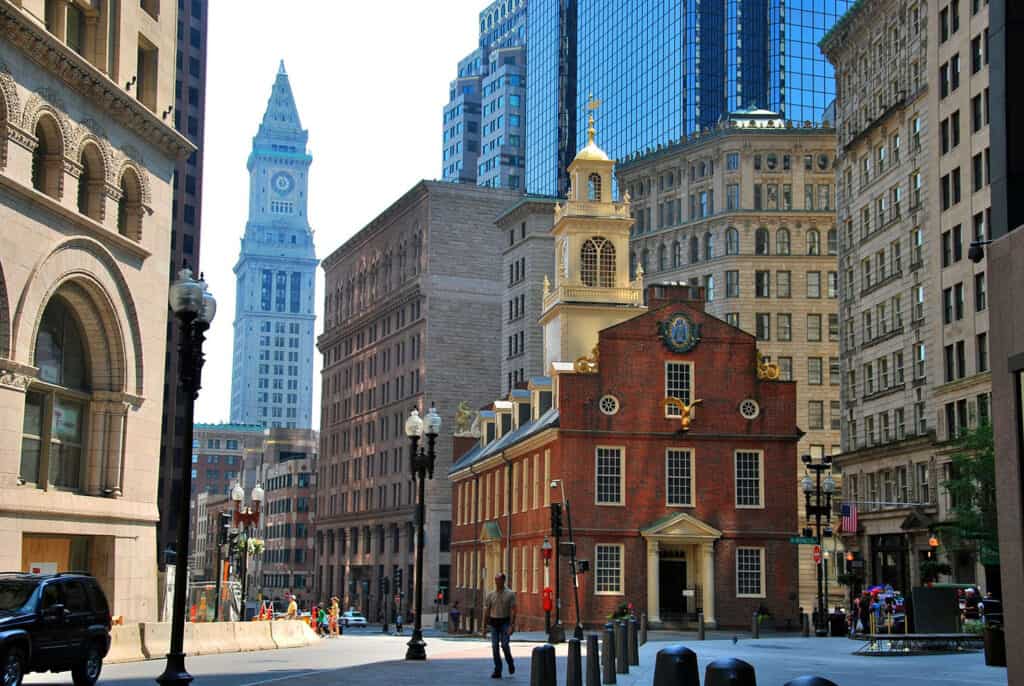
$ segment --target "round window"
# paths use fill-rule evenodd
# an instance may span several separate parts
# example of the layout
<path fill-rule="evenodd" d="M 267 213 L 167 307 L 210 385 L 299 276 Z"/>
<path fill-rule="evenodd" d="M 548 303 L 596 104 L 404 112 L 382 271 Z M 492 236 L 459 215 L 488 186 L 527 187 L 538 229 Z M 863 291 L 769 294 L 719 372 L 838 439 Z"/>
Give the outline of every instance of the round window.
<path fill-rule="evenodd" d="M 605 395 L 600 399 L 599 404 L 600 410 L 607 415 L 615 415 L 619 409 L 619 401 L 614 395 Z"/>
<path fill-rule="evenodd" d="M 746 399 L 740 402 L 739 409 L 740 413 L 746 420 L 752 420 L 758 417 L 760 410 L 759 405 L 754 399 Z"/>

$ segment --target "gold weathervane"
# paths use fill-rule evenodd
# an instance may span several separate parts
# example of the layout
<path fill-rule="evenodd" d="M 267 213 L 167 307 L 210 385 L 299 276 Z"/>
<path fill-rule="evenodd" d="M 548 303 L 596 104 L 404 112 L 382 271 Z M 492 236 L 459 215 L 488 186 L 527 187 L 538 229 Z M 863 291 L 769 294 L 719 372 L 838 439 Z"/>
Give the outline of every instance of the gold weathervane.
<path fill-rule="evenodd" d="M 691 413 L 694 407 L 703 403 L 702 399 L 696 399 L 688 405 L 681 399 L 674 397 L 665 397 L 662 402 L 664 408 L 673 407 L 679 410 L 680 416 L 681 430 L 685 432 L 689 430 L 692 419 Z"/>
<path fill-rule="evenodd" d="M 587 109 L 589 110 L 588 119 L 588 127 L 587 131 L 588 135 L 588 144 L 593 144 L 595 139 L 595 125 L 594 112 L 602 105 L 602 101 L 594 98 L 592 94 L 588 95 Z"/>

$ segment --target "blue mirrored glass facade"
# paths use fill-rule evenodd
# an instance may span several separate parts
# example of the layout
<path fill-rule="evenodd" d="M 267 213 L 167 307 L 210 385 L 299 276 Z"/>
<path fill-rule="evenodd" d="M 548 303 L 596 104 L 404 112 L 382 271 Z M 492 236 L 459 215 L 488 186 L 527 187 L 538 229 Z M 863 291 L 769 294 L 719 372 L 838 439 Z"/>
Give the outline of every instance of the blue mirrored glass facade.
<path fill-rule="evenodd" d="M 621 158 L 715 124 L 739 109 L 762 108 L 778 112 L 783 119 L 819 121 L 834 96 L 833 70 L 817 48 L 817 42 L 851 5 L 851 0 L 574 0 L 531 0 L 527 14 L 527 105 L 526 188 L 530 193 L 559 194 L 566 190 L 565 168 L 576 152 L 576 142 L 585 140 L 587 98 L 591 95 L 603 101 L 597 116 L 599 143 L 612 158 Z M 559 136 L 559 127 L 570 126 L 574 134 Z"/>

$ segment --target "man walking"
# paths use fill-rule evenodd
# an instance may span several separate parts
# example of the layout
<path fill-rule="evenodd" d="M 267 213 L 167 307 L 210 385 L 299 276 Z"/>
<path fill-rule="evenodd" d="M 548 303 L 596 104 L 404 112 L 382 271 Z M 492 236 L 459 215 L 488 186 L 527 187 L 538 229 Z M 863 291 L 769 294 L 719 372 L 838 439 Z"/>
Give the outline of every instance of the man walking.
<path fill-rule="evenodd" d="M 501 653 L 503 651 L 510 675 L 515 673 L 515 666 L 510 650 L 509 639 L 515 627 L 516 609 L 516 594 L 505 587 L 506 577 L 504 573 L 498 573 L 494 579 L 496 589 L 487 595 L 484 605 L 484 624 L 491 627 L 492 654 L 494 663 L 494 670 L 491 677 L 495 679 L 500 679 L 502 675 Z"/>

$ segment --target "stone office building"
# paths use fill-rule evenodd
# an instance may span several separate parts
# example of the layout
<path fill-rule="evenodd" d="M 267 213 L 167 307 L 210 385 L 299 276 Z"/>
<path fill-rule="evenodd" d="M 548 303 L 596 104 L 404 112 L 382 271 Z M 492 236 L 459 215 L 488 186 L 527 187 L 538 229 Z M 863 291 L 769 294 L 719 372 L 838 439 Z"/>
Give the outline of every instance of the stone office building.
<path fill-rule="evenodd" d="M 0 128 L 0 348 L 0 520 L 2 569 L 56 571 L 85 568 L 98 578 L 116 614 L 128 621 L 153 621 L 157 616 L 156 543 L 158 473 L 167 329 L 172 183 L 175 162 L 196 149 L 165 118 L 174 101 L 175 3 L 122 3 L 116 15 L 106 3 L 30 0 L 0 4 Z"/>
<path fill-rule="evenodd" d="M 835 130 L 829 125 L 795 126 L 766 111 L 735 112 L 725 125 L 642 155 L 633 155 L 616 167 L 620 186 L 630 192 L 635 223 L 630 242 L 632 268 L 642 268 L 646 284 L 679 283 L 705 287 L 705 311 L 757 337 L 759 351 L 779 366 L 782 380 L 797 382 L 797 423 L 804 432 L 798 452 L 818 458 L 839 452 L 840 402 L 837 240 L 834 209 Z M 800 548 L 800 603 L 805 607 L 815 606 L 817 573 L 809 545 Z M 798 459 L 794 464 L 794 489 L 798 489 L 805 469 Z M 832 585 L 837 603 L 845 596 L 842 587 Z"/>
<path fill-rule="evenodd" d="M 845 478 L 844 498 L 860 503 L 860 529 L 848 542 L 866 562 L 866 582 L 891 584 L 902 591 L 920 583 L 919 564 L 937 524 L 946 520 L 952 504 L 940 483 L 949 478 L 955 439 L 965 430 L 989 421 L 991 380 L 988 357 L 988 319 L 985 259 L 976 264 L 967 259 L 968 244 L 989 235 L 989 104 L 987 38 L 988 2 L 905 3 L 877 0 L 856 4 L 820 44 L 837 71 L 836 125 L 840 155 L 837 163 L 842 387 L 842 455 L 838 460 Z M 952 581 L 984 582 L 980 561 L 971 549 L 947 549 L 944 544 L 938 555 L 953 566 Z"/>
<path fill-rule="evenodd" d="M 336 595 L 374 619 L 394 610 L 393 603 L 382 603 L 378 592 L 410 595 L 412 581 L 414 489 L 408 462 L 409 442 L 402 429 L 410 410 L 435 404 L 445 423 L 437 442 L 438 465 L 426 491 L 425 595 L 432 598 L 439 586 L 450 586 L 450 485 L 443 476 L 451 462 L 453 417 L 461 402 L 474 409 L 491 400 L 499 391 L 497 374 L 503 285 L 501 246 L 495 235 L 494 218 L 521 196 L 514 192 L 483 187 L 423 181 L 419 183 L 325 259 L 325 330 L 317 342 L 324 359 L 322 375 L 321 451 L 318 471 L 317 534 L 317 591 L 320 596 Z M 403 588 L 382 587 L 398 568 L 403 571 Z"/>

